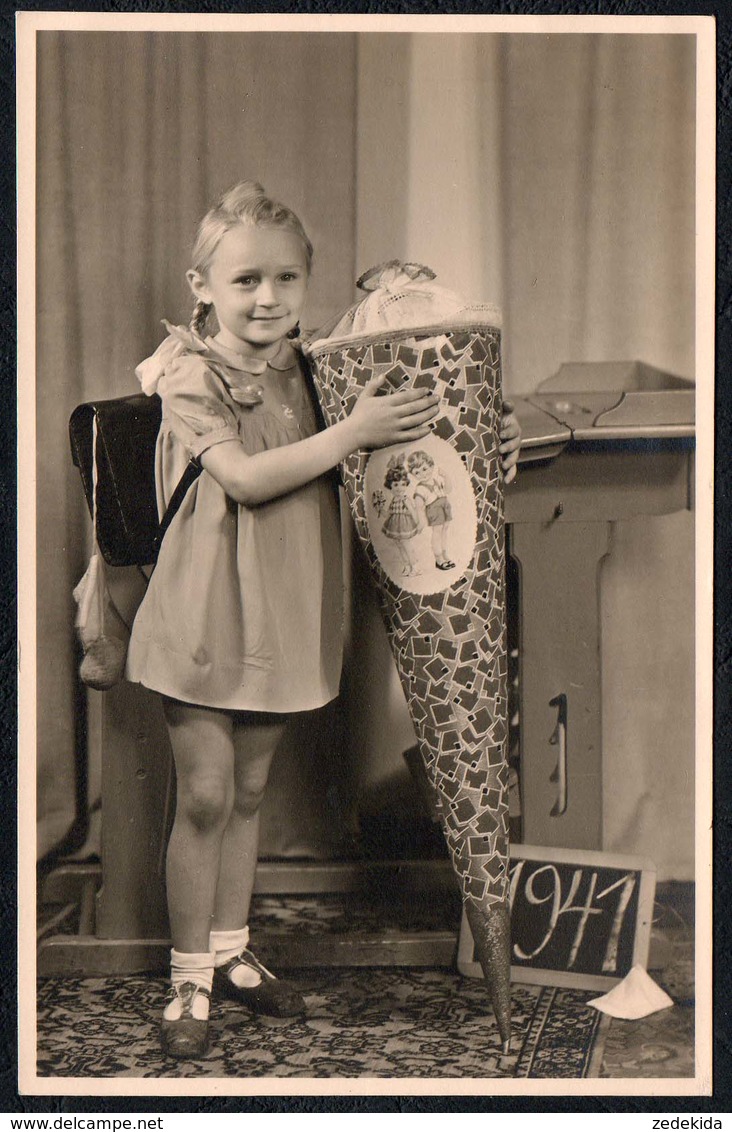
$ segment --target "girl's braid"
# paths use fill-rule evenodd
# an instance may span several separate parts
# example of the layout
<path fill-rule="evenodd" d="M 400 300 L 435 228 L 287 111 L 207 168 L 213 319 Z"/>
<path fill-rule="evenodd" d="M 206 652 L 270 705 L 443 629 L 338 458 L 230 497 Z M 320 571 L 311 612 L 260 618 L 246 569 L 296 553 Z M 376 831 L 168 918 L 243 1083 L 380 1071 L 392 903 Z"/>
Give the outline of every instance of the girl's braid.
<path fill-rule="evenodd" d="M 195 304 L 189 324 L 190 328 L 195 334 L 202 335 L 212 304 L 206 302 L 202 300 L 198 300 Z"/>

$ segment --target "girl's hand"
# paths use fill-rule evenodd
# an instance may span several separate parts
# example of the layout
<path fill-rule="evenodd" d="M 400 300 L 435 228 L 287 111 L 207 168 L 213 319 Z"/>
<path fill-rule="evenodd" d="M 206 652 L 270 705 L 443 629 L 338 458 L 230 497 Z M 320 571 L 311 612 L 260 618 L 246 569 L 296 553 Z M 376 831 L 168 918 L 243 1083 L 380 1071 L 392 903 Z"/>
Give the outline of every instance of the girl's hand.
<path fill-rule="evenodd" d="M 359 397 L 348 419 L 357 448 L 377 448 L 419 439 L 430 433 L 429 423 L 437 416 L 439 409 L 439 399 L 434 393 L 421 390 L 402 390 L 392 394 L 380 396 L 379 391 L 385 380 L 385 374 L 370 380 Z"/>
<path fill-rule="evenodd" d="M 500 440 L 499 451 L 501 455 L 501 465 L 506 483 L 512 482 L 517 473 L 517 465 L 521 441 L 521 432 L 519 423 L 514 411 L 514 405 L 511 401 L 503 400 L 503 414 L 499 431 Z"/>

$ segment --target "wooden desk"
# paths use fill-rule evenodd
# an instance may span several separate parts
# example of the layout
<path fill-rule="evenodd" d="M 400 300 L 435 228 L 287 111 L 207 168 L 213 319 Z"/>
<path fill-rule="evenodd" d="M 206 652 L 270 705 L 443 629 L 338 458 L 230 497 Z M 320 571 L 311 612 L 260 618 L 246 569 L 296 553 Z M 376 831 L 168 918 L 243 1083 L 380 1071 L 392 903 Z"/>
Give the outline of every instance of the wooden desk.
<path fill-rule="evenodd" d="M 529 844 L 593 849 L 601 847 L 602 822 L 601 654 L 600 649 L 600 572 L 602 559 L 611 552 L 611 524 L 618 520 L 671 513 L 691 507 L 692 442 L 688 436 L 627 436 L 608 440 L 598 428 L 594 437 L 578 440 L 567 427 L 563 446 L 556 420 L 546 419 L 547 444 L 541 445 L 541 409 L 519 401 L 517 408 L 524 434 L 537 442 L 527 448 L 516 483 L 506 494 L 506 520 L 509 525 L 509 552 L 519 565 L 519 680 L 523 838 Z"/>

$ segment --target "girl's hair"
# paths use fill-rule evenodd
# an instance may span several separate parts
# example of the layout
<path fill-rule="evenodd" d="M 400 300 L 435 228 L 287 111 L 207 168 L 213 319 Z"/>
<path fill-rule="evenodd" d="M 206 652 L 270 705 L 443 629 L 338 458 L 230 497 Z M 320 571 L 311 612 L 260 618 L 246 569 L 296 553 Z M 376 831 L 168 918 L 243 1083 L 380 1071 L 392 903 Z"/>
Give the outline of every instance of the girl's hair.
<path fill-rule="evenodd" d="M 398 458 L 391 457 L 385 473 L 384 484 L 385 488 L 391 488 L 394 484 L 399 483 L 408 484 L 410 479 L 409 474 L 404 464 L 404 457 L 403 455 Z"/>
<path fill-rule="evenodd" d="M 429 467 L 434 466 L 434 461 L 430 455 L 423 450 L 419 450 L 410 454 L 407 461 L 408 467 L 411 473 L 417 467 L 425 463 Z"/>
<path fill-rule="evenodd" d="M 268 196 L 262 186 L 254 181 L 242 181 L 226 192 L 218 202 L 201 220 L 192 251 L 192 269 L 205 276 L 217 246 L 227 231 L 240 224 L 262 227 L 280 228 L 290 231 L 300 238 L 304 247 L 307 271 L 311 270 L 313 255 L 313 247 L 299 218 L 291 209 Z M 197 333 L 201 332 L 210 310 L 210 305 L 200 300 L 195 305 L 190 324 L 192 330 Z"/>

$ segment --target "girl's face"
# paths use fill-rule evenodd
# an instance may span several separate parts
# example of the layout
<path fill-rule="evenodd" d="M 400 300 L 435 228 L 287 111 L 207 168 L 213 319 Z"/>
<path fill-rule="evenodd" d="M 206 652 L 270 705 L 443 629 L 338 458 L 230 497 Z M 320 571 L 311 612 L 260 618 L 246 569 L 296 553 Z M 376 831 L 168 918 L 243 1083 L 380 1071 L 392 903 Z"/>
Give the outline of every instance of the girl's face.
<path fill-rule="evenodd" d="M 308 272 L 304 246 L 296 234 L 286 229 L 251 226 L 240 224 L 226 232 L 217 246 L 205 276 L 192 270 L 187 273 L 194 296 L 213 305 L 220 329 L 216 339 L 233 350 L 242 349 L 265 358 L 274 357 L 283 338 L 298 322 L 305 300 L 308 281 Z"/>

